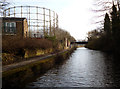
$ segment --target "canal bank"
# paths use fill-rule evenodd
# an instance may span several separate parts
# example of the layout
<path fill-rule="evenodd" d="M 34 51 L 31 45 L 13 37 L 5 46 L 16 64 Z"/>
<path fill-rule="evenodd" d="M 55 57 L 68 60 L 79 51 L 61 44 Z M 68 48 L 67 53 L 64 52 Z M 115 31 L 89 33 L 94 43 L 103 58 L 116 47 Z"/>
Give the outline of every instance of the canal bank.
<path fill-rule="evenodd" d="M 65 61 L 60 65 L 53 68 L 48 71 L 41 76 L 39 77 L 34 81 L 33 81 L 27 85 L 26 86 L 27 89 L 43 89 L 45 86 L 45 89 L 48 87 L 50 87 L 49 89 L 55 88 L 57 87 L 64 88 L 66 89 L 67 87 L 71 89 L 73 89 L 77 87 L 81 89 L 82 87 L 83 89 L 87 87 L 88 89 L 89 87 L 92 89 L 94 88 L 95 89 L 101 88 L 106 89 L 114 89 L 114 87 L 120 87 L 120 74 L 119 69 L 120 71 L 120 66 L 118 65 L 114 65 L 113 61 L 112 60 L 113 58 L 109 55 L 104 52 L 93 50 L 88 49 L 83 47 L 79 48 L 77 48 L 66 61 Z"/>
<path fill-rule="evenodd" d="M 36 79 L 38 75 L 39 76 L 43 74 L 48 70 L 52 68 L 57 64 L 62 63 L 62 61 L 63 61 L 69 57 L 72 52 L 77 48 L 73 47 L 73 48 L 66 50 L 60 52 L 55 54 L 51 54 L 44 57 L 35 59 L 28 61 L 23 61 L 25 62 L 15 64 L 9 65 L 3 67 L 2 77 L 3 89 L 15 88 L 19 89 L 18 88 L 24 87 L 24 85 L 25 85 L 32 80 L 34 80 L 36 76 Z M 6 85 L 8 86 L 5 86 Z"/>

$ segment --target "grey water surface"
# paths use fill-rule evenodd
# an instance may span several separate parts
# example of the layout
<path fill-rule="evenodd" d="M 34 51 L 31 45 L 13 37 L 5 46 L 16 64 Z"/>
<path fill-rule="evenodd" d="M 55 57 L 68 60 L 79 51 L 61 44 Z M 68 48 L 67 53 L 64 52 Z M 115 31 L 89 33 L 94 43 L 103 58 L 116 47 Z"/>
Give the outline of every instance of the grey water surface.
<path fill-rule="evenodd" d="M 70 58 L 66 60 L 63 64 L 51 69 L 42 76 L 36 79 L 37 80 L 33 82 L 28 84 L 27 87 L 29 87 L 31 89 L 42 87 L 116 87 L 120 85 L 118 84 L 120 81 L 118 80 L 117 84 L 115 81 L 117 80 L 114 80 L 119 78 L 114 78 L 115 76 L 115 74 L 113 70 L 112 57 L 107 55 L 106 53 L 98 51 L 92 50 L 82 47 L 81 48 L 77 48 L 72 54 Z M 120 75 L 119 73 L 117 77 Z"/>

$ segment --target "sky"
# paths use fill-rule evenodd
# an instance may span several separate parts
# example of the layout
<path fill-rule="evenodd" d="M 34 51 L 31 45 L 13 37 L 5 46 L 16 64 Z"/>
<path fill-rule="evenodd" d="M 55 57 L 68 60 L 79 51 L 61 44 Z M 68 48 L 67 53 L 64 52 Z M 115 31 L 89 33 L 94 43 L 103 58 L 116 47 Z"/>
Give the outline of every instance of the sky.
<path fill-rule="evenodd" d="M 85 39 L 87 36 L 87 32 L 93 30 L 94 28 L 93 24 L 92 26 L 93 11 L 92 13 L 91 8 L 93 4 L 93 0 L 88 0 L 90 1 L 86 0 L 7 0 L 12 3 L 10 4 L 13 6 L 27 5 L 43 7 L 48 8 L 54 11 L 58 14 L 59 18 L 59 27 L 65 30 L 66 30 L 77 40 Z"/>

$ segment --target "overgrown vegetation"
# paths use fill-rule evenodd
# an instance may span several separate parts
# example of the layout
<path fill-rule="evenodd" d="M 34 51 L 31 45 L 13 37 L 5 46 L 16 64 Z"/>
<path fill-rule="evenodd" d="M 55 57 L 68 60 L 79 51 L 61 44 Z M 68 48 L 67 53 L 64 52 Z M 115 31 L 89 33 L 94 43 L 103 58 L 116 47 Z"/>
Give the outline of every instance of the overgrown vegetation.
<path fill-rule="evenodd" d="M 3 38 L 2 43 L 2 50 L 4 54 L 4 52 L 7 53 L 15 53 L 15 54 L 20 52 L 21 54 L 21 50 L 28 49 L 28 50 L 31 49 L 29 50 L 43 49 L 52 48 L 52 42 L 49 40 L 45 39 L 41 39 L 27 38 L 21 38 L 14 36 L 10 36 L 6 37 L 8 36 L 4 37 L 5 36 L 3 36 L 2 40 Z"/>
<path fill-rule="evenodd" d="M 3 36 L 2 41 L 2 63 L 5 64 L 10 64 L 16 62 L 22 61 L 24 58 L 26 50 L 28 50 L 30 52 L 36 52 L 38 50 L 42 50 L 53 49 L 53 42 L 47 39 L 43 39 L 29 38 L 20 38 L 16 36 Z M 57 50 L 57 45 L 56 48 Z"/>
<path fill-rule="evenodd" d="M 75 40 L 68 32 L 61 29 L 57 29 L 55 32 L 56 36 L 49 36 L 47 35 L 43 38 L 21 38 L 16 35 L 17 36 L 3 35 L 2 38 L 2 63 L 6 65 L 6 64 L 10 64 L 12 63 L 21 61 L 26 58 L 27 55 L 27 60 L 29 57 L 33 57 L 40 55 L 38 56 L 43 55 L 44 55 L 48 53 L 53 53 L 58 52 L 62 50 L 64 50 L 65 43 L 66 41 L 65 42 L 66 37 L 69 41 Z M 38 52 L 39 50 L 39 54 Z M 43 52 L 45 53 L 42 53 Z"/>
<path fill-rule="evenodd" d="M 114 1 L 113 3 L 112 9 L 111 13 L 107 13 L 105 14 L 104 23 L 104 27 L 103 29 L 95 30 L 88 32 L 88 45 L 87 43 L 86 47 L 93 49 L 105 51 L 114 53 L 119 55 L 120 53 L 120 10 L 118 2 L 115 6 Z"/>

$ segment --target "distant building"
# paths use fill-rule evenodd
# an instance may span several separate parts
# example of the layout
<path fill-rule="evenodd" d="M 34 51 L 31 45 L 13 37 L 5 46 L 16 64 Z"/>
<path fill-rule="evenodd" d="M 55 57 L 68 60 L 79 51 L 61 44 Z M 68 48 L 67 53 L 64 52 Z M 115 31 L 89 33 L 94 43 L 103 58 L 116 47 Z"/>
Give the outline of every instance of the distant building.
<path fill-rule="evenodd" d="M 10 17 L 3 17 L 2 20 L 3 25 L 2 26 L 2 35 L 7 35 L 7 36 L 11 35 L 15 35 L 21 37 L 27 37 L 28 35 L 28 28 L 27 19 L 26 18 L 22 18 Z"/>

